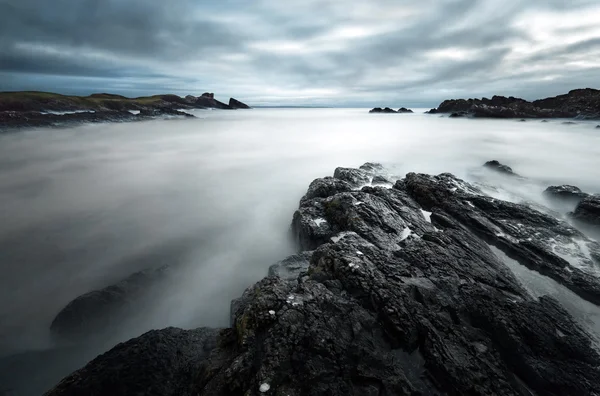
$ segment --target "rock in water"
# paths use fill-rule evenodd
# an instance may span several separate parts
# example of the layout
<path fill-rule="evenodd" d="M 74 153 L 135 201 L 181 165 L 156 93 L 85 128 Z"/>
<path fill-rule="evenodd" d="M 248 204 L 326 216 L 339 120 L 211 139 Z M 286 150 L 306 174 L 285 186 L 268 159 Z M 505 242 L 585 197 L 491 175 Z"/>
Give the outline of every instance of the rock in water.
<path fill-rule="evenodd" d="M 401 108 L 396 112 L 401 113 L 413 113 L 413 111 L 404 107 Z"/>
<path fill-rule="evenodd" d="M 82 368 L 64 379 L 54 388 L 45 394 L 46 396 L 117 395 L 194 396 L 198 394 L 189 387 L 200 364 L 216 346 L 217 330 L 208 329 L 184 330 L 173 328 L 154 330 L 139 337 L 118 345 L 105 354 L 99 356 Z"/>
<path fill-rule="evenodd" d="M 229 106 L 234 109 L 251 109 L 251 107 L 242 102 L 237 100 L 233 98 L 230 98 L 229 102 Z"/>
<path fill-rule="evenodd" d="M 512 168 L 506 165 L 502 164 L 498 161 L 497 160 L 493 160 L 485 163 L 483 166 L 488 169 L 493 170 L 499 173 L 512 176 L 518 176 L 517 174 L 513 172 Z"/>
<path fill-rule="evenodd" d="M 170 343 L 160 355 L 151 356 L 163 342 L 147 335 L 117 347 L 63 381 L 49 396 L 84 394 L 173 394 L 174 389 L 185 395 L 375 395 L 600 395 L 600 356 L 593 343 L 594 338 L 553 298 L 532 296 L 519 282 L 507 266 L 490 250 L 489 242 L 527 266 L 554 279 L 589 301 L 600 304 L 600 280 L 585 271 L 595 265 L 587 255 L 600 253 L 599 246 L 562 221 L 525 206 L 494 199 L 451 174 L 431 175 L 411 173 L 390 188 L 368 186 L 347 191 L 346 184 L 357 182 L 358 175 L 373 177 L 368 171 L 339 167 L 340 185 L 330 179 L 312 182 L 311 186 L 332 186 L 305 195 L 291 225 L 304 251 L 314 246 L 315 250 L 280 262 L 300 263 L 301 271 L 285 277 L 275 271 L 247 290 L 232 305 L 232 328 L 221 331 L 209 356 L 186 341 Z M 180 365 L 172 352 L 177 348 L 185 356 L 198 356 L 198 360 Z M 572 246 L 571 252 L 556 251 L 558 246 Z M 193 378 L 187 377 L 181 372 L 194 372 Z M 310 254 L 307 272 L 303 269 Z"/>
<path fill-rule="evenodd" d="M 388 107 L 384 108 L 375 108 L 369 111 L 369 113 L 396 113 L 396 111 Z"/>
<path fill-rule="evenodd" d="M 69 303 L 55 318 L 50 327 L 52 334 L 62 339 L 75 340 L 101 334 L 118 328 L 126 317 L 131 314 L 135 304 L 141 300 L 150 287 L 164 280 L 169 270 L 168 266 L 164 266 L 157 269 L 138 272 L 116 284 L 105 288 L 87 293 L 78 297 Z"/>
<path fill-rule="evenodd" d="M 591 225 L 600 226 L 600 195 L 593 195 L 587 197 L 580 202 L 577 206 L 572 214 L 573 218 L 580 221 Z"/>
<path fill-rule="evenodd" d="M 580 190 L 578 187 L 569 185 L 562 185 L 560 186 L 550 186 L 544 191 L 544 195 L 548 198 L 553 200 L 560 201 L 571 204 L 576 204 L 585 198 L 589 196 L 589 195 Z"/>

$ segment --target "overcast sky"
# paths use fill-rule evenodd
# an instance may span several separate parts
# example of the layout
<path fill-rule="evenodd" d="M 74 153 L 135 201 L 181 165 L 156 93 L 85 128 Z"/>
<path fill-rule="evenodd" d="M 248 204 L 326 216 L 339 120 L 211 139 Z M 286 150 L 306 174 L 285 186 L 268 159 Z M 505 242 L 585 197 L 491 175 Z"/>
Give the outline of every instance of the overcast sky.
<path fill-rule="evenodd" d="M 600 3 L 596 0 L 359 0 L 0 0 L 0 90 L 40 90 L 80 94 L 103 91 L 134 96 L 160 93 L 197 94 L 208 91 L 225 100 L 232 96 L 253 105 L 267 104 L 432 106 L 447 98 L 503 95 L 513 95 L 531 99 L 563 93 L 574 88 L 587 87 L 600 88 Z"/>

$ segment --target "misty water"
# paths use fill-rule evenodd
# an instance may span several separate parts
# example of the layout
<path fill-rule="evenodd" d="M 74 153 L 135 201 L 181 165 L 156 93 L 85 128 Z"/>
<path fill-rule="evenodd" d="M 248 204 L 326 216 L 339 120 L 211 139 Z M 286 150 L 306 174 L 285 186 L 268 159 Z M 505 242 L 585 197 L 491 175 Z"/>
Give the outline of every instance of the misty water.
<path fill-rule="evenodd" d="M 70 347 L 53 342 L 48 328 L 56 314 L 71 300 L 84 293 L 116 283 L 134 272 L 166 264 L 176 267 L 178 275 L 154 293 L 130 322 L 111 338 L 77 351 L 64 368 L 53 354 L 41 363 L 56 368 L 40 381 L 54 381 L 111 346 L 153 328 L 169 327 L 228 326 L 230 300 L 239 296 L 245 288 L 262 278 L 271 264 L 294 252 L 287 233 L 297 203 L 313 179 L 332 174 L 337 166 L 356 167 L 367 161 L 383 162 L 392 173 L 401 176 L 411 171 L 431 173 L 451 172 L 465 180 L 482 181 L 500 188 L 493 194 L 517 202 L 525 200 L 545 204 L 541 191 L 551 184 L 573 184 L 588 192 L 600 192 L 600 133 L 592 123 L 562 124 L 563 120 L 537 121 L 451 119 L 422 114 L 368 114 L 367 109 L 257 109 L 249 111 L 196 111 L 197 119 L 152 121 L 136 123 L 88 125 L 74 128 L 29 130 L 0 135 L 0 356 Z M 520 182 L 482 171 L 481 165 L 492 158 L 503 162 L 528 179 Z"/>

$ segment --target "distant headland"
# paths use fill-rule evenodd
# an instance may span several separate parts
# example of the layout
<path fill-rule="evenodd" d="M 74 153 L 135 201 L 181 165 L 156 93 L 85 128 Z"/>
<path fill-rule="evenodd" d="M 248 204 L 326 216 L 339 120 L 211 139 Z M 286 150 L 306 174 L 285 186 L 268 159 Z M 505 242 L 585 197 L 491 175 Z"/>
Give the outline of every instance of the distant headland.
<path fill-rule="evenodd" d="M 183 97 L 172 94 L 157 95 L 144 97 L 130 98 L 124 96 L 106 93 L 99 93 L 86 96 L 72 96 L 53 93 L 30 91 L 0 92 L 0 130 L 27 127 L 60 126 L 76 123 L 105 122 L 120 122 L 141 120 L 164 116 L 189 117 L 195 117 L 183 110 L 194 109 L 221 109 L 225 110 L 250 109 L 248 105 L 231 97 L 228 104 L 219 101 L 215 98 L 213 93 L 205 93 L 197 97 L 190 95 Z"/>

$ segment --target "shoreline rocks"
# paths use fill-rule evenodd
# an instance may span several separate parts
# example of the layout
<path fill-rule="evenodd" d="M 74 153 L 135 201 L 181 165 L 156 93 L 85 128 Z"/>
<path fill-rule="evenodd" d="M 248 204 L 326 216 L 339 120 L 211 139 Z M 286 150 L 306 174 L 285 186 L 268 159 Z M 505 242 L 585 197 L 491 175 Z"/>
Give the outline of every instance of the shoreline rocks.
<path fill-rule="evenodd" d="M 576 207 L 571 216 L 574 219 L 593 226 L 600 226 L 600 195 L 590 195 L 581 200 Z"/>
<path fill-rule="evenodd" d="M 476 99 L 452 99 L 443 101 L 438 107 L 427 112 L 431 114 L 445 113 L 454 114 L 460 114 L 476 118 L 516 118 L 520 119 L 537 118 L 575 118 L 581 120 L 600 119 L 600 90 L 588 88 L 584 89 L 575 89 L 566 94 L 530 102 L 523 99 L 514 97 L 494 96 L 490 99 L 486 98 Z"/>
<path fill-rule="evenodd" d="M 41 92 L 0 92 L 0 132 L 14 129 L 36 127 L 59 127 L 82 123 L 119 122 L 128 122 L 146 120 L 159 117 L 176 117 L 195 118 L 193 115 L 180 110 L 215 108 L 220 109 L 241 109 L 250 107 L 243 103 L 231 98 L 229 102 L 235 105 L 231 106 L 214 99 L 214 93 L 206 93 L 199 97 L 189 95 L 184 98 L 170 94 L 136 98 L 129 98 L 119 95 L 105 93 L 93 94 L 87 97 L 71 96 Z"/>
<path fill-rule="evenodd" d="M 293 217 L 292 230 L 296 236 L 300 253 L 272 266 L 268 276 L 247 289 L 232 305 L 232 327 L 223 330 L 201 329 L 189 331 L 170 329 L 150 332 L 111 349 L 65 379 L 46 395 L 151 393 L 157 395 L 255 395 L 348 395 L 415 394 L 528 395 L 532 394 L 591 395 L 600 393 L 600 355 L 594 345 L 594 336 L 553 297 L 532 295 L 491 248 L 490 244 L 544 277 L 549 277 L 591 303 L 600 305 L 600 279 L 589 274 L 600 258 L 600 245 L 560 220 L 523 205 L 492 199 L 475 187 L 449 173 L 434 175 L 411 173 L 391 186 L 370 186 L 373 179 L 386 176 L 380 165 L 371 163 L 358 168 L 336 168 L 334 175 L 313 181 Z"/>

